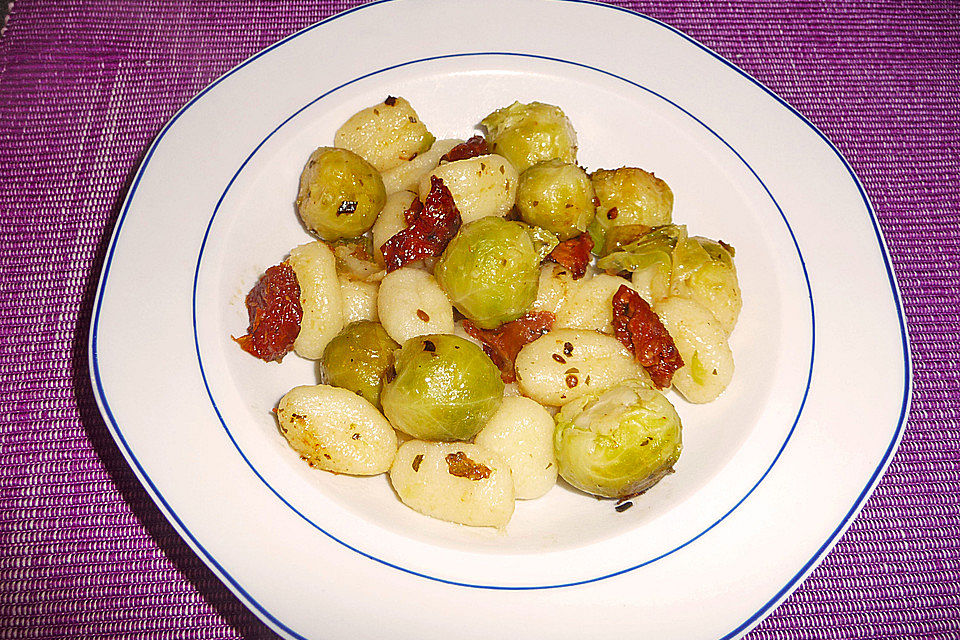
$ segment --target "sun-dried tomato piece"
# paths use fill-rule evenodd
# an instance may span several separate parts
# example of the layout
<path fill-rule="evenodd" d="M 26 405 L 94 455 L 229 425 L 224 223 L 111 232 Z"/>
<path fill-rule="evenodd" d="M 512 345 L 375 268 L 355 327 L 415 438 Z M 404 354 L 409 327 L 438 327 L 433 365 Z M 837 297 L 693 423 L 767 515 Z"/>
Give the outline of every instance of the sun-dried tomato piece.
<path fill-rule="evenodd" d="M 387 240 L 382 247 L 386 268 L 390 272 L 410 263 L 423 258 L 440 256 L 447 245 L 456 234 L 462 223 L 462 218 L 449 190 L 438 177 L 432 175 L 430 191 L 422 204 L 416 198 L 404 215 L 408 226 Z"/>
<path fill-rule="evenodd" d="M 445 455 L 445 460 L 448 466 L 448 471 L 451 475 L 468 479 L 473 481 L 477 481 L 488 478 L 492 472 L 490 468 L 469 458 L 463 451 L 458 452 Z"/>
<path fill-rule="evenodd" d="M 662 389 L 670 386 L 674 372 L 684 364 L 679 352 L 671 336 L 651 307 L 637 292 L 622 284 L 612 299 L 613 311 L 613 322 L 616 338 L 633 352 L 637 360 L 646 370 L 657 387 Z"/>
<path fill-rule="evenodd" d="M 515 359 L 523 346 L 535 340 L 551 329 L 555 319 L 554 313 L 541 311 L 529 313 L 516 320 L 504 324 L 493 330 L 481 329 L 465 318 L 461 324 L 468 334 L 481 342 L 483 349 L 501 371 L 501 377 L 504 382 L 512 382 L 516 381 Z"/>
<path fill-rule="evenodd" d="M 270 267 L 246 296 L 246 305 L 248 310 L 249 326 L 246 335 L 234 339 L 245 351 L 262 360 L 279 362 L 291 350 L 300 330 L 302 315 L 302 308 L 300 302 L 300 288 L 295 272 L 291 266 L 285 262 L 278 265 Z"/>
<path fill-rule="evenodd" d="M 568 269 L 575 280 L 583 277 L 591 257 L 591 253 L 594 243 L 589 234 L 585 233 L 578 236 L 559 243 L 549 254 L 548 258 Z"/>
<path fill-rule="evenodd" d="M 465 142 L 457 145 L 440 158 L 441 161 L 451 162 L 475 157 L 488 154 L 489 153 L 486 139 L 479 135 L 472 137 Z"/>
<path fill-rule="evenodd" d="M 423 202 L 418 198 L 414 198 L 409 207 L 405 210 L 404 215 L 405 222 L 408 227 L 413 225 L 422 214 L 424 207 Z"/>

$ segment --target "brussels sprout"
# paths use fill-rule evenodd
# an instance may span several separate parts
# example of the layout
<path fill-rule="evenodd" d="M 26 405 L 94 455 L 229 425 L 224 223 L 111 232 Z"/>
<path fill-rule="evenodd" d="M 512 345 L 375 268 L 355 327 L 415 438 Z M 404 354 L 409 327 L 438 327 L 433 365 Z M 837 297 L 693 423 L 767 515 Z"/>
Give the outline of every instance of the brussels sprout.
<path fill-rule="evenodd" d="M 654 227 L 637 224 L 614 226 L 607 229 L 602 225 L 599 219 L 595 217 L 588 228 L 588 232 L 595 243 L 591 253 L 601 257 L 620 250 L 638 240 L 651 231 Z"/>
<path fill-rule="evenodd" d="M 332 247 L 336 260 L 336 269 L 339 276 L 346 279 L 367 281 L 382 270 L 373 258 L 372 239 L 366 235 L 355 239 L 343 240 L 333 243 Z"/>
<path fill-rule="evenodd" d="M 669 224 L 672 220 L 673 195 L 668 185 L 662 180 L 639 168 L 624 167 L 614 170 L 598 170 L 590 175 L 595 193 L 599 201 L 595 220 L 604 235 L 603 250 L 598 253 L 603 255 L 634 239 L 647 228 Z M 616 236 L 624 231 L 613 231 L 624 227 L 634 227 L 626 230 L 627 238 Z"/>
<path fill-rule="evenodd" d="M 603 256 L 609 253 L 605 249 L 606 232 L 595 216 L 592 222 L 588 225 L 587 232 L 593 242 L 593 248 L 591 249 L 591 253 L 597 256 Z"/>
<path fill-rule="evenodd" d="M 582 397 L 564 405 L 555 417 L 556 425 L 554 441 L 561 477 L 575 487 L 591 494 L 613 498 L 624 498 L 644 492 L 672 471 L 681 453 L 681 421 L 674 408 L 664 395 L 638 381 L 627 381 L 600 394 Z"/>
<path fill-rule="evenodd" d="M 674 252 L 674 265 L 670 285 L 672 294 L 693 300 L 712 312 L 723 328 L 728 334 L 734 328 L 742 306 L 742 299 L 736 270 L 734 265 L 732 247 L 706 238 L 694 237 L 678 243 Z"/>
<path fill-rule="evenodd" d="M 538 102 L 527 104 L 516 102 L 509 106 L 499 109 L 482 120 L 480 124 L 487 129 L 491 152 L 506 157 L 519 173 L 539 162 L 556 159 L 566 162 L 575 162 L 577 147 L 576 134 L 571 123 L 559 107 Z"/>
<path fill-rule="evenodd" d="M 321 363 L 325 381 L 332 385 L 350 390 L 362 396 L 375 406 L 380 407 L 381 381 L 385 373 L 394 363 L 394 351 L 400 348 L 379 323 L 370 321 L 358 321 L 347 326 L 329 342 L 323 353 Z"/>
<path fill-rule="evenodd" d="M 384 384 L 381 398 L 384 413 L 394 427 L 418 439 L 443 441 L 468 440 L 477 434 L 501 404 L 504 387 L 498 368 L 478 345 L 457 336 L 442 333 L 408 339 L 397 356 L 395 366 L 396 378 Z"/>
<path fill-rule="evenodd" d="M 582 234 L 593 220 L 595 211 L 594 192 L 591 182 L 585 171 L 577 165 L 554 160 L 537 163 L 523 172 L 519 179 L 516 203 L 522 218 L 527 222 L 553 232 L 563 241 Z"/>
<path fill-rule="evenodd" d="M 479 327 L 489 329 L 518 318 L 525 313 L 536 298 L 539 275 L 539 259 L 530 235 L 523 224 L 494 217 L 485 217 L 464 225 L 445 250 L 435 268 L 435 277 L 456 308 Z"/>
<path fill-rule="evenodd" d="M 665 225 L 654 229 L 637 240 L 598 260 L 597 266 L 609 272 L 629 271 L 633 273 L 632 282 L 639 293 L 647 302 L 651 303 L 668 295 L 670 290 L 674 251 L 678 244 L 687 241 L 686 226 Z"/>
<path fill-rule="evenodd" d="M 324 240 L 330 241 L 358 237 L 370 229 L 385 204 L 386 194 L 381 177 L 376 169 L 359 156 L 349 150 L 327 147 L 320 147 L 312 153 L 301 175 L 296 207 L 301 218 L 307 228 Z"/>
<path fill-rule="evenodd" d="M 539 226 L 530 225 L 526 225 L 525 228 L 531 239 L 538 258 L 539 262 L 543 262 L 557 246 L 560 243 L 558 237 L 553 233 Z"/>

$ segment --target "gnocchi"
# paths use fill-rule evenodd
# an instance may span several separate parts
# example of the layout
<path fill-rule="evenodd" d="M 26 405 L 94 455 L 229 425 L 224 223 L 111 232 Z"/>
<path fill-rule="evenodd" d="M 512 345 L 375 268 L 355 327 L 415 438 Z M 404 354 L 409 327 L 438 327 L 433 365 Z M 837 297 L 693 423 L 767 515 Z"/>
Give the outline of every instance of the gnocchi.
<path fill-rule="evenodd" d="M 323 242 L 317 241 L 296 247 L 291 251 L 288 263 L 296 274 L 301 290 L 300 302 L 303 312 L 300 331 L 294 344 L 294 349 L 297 354 L 307 359 L 320 359 L 327 344 L 344 326 L 343 313 L 343 299 L 336 270 L 336 263 L 333 251 Z"/>
<path fill-rule="evenodd" d="M 349 118 L 334 135 L 334 146 L 354 152 L 382 172 L 391 169 L 430 149 L 435 139 L 429 132 L 407 100 L 390 96 L 382 103 L 363 109 Z"/>
<path fill-rule="evenodd" d="M 371 403 L 355 393 L 338 387 L 323 385 L 293 387 L 279 402 L 276 411 L 279 428 L 291 447 L 313 466 L 332 472 L 356 475 L 375 475 L 387 471 L 392 464 L 397 448 L 397 436 L 390 424 Z"/>
<path fill-rule="evenodd" d="M 490 154 L 446 163 L 441 165 L 420 179 L 419 188 L 421 199 L 425 198 L 430 189 L 432 177 L 439 177 L 450 191 L 459 211 L 464 224 L 488 216 L 504 217 L 514 205 L 516 195 L 518 178 L 517 170 L 502 156 Z"/>
<path fill-rule="evenodd" d="M 556 484 L 557 468 L 553 445 L 554 420 L 552 416 L 538 403 L 526 397 L 514 395 L 505 397 L 500 407 L 475 438 L 475 444 L 501 456 L 505 460 L 511 471 L 517 499 L 534 499 L 540 497 Z"/>
<path fill-rule="evenodd" d="M 542 404 L 559 406 L 585 395 L 605 390 L 625 380 L 645 378 L 644 371 L 631 354 L 616 338 L 588 330 L 554 329 L 522 348 L 516 358 L 517 381 L 522 394 Z"/>
<path fill-rule="evenodd" d="M 372 226 L 372 241 L 376 260 L 381 266 L 385 262 L 382 251 L 383 244 L 393 236 L 406 227 L 405 213 L 418 195 L 409 191 L 398 191 L 388 196 L 381 214 Z"/>
<path fill-rule="evenodd" d="M 378 321 L 377 303 L 379 286 L 376 282 L 370 282 L 341 278 L 340 283 L 344 325 L 361 320 Z"/>
<path fill-rule="evenodd" d="M 438 166 L 442 157 L 463 141 L 458 139 L 445 139 L 436 141 L 429 150 L 386 171 L 382 172 L 382 177 L 386 193 L 389 195 L 399 191 L 416 191 L 422 177 L 427 174 Z"/>
<path fill-rule="evenodd" d="M 402 267 L 387 275 L 381 283 L 377 303 L 380 320 L 390 336 L 399 343 L 417 336 L 435 333 L 445 334 L 453 332 L 454 325 L 452 304 L 433 276 L 426 271 L 413 267 Z"/>
<path fill-rule="evenodd" d="M 540 273 L 538 295 L 532 306 L 534 310 L 552 312 L 556 317 L 554 328 L 592 330 L 608 334 L 613 334 L 613 314 L 611 300 L 621 285 L 634 286 L 623 278 L 603 273 L 588 274 L 585 278 L 577 280 L 561 265 L 549 264 L 542 268 Z"/>
<path fill-rule="evenodd" d="M 685 364 L 675 372 L 673 383 L 688 401 L 695 403 L 709 402 L 717 398 L 729 384 L 734 372 L 734 361 L 725 330 L 712 313 L 695 301 L 676 297 L 667 297 L 654 304 L 653 308 L 673 338 Z"/>
<path fill-rule="evenodd" d="M 411 440 L 400 446 L 390 472 L 390 481 L 402 502 L 417 511 L 435 518 L 466 525 L 503 528 L 509 521 L 514 511 L 515 497 L 510 467 L 497 455 L 476 444 L 433 442 Z"/>

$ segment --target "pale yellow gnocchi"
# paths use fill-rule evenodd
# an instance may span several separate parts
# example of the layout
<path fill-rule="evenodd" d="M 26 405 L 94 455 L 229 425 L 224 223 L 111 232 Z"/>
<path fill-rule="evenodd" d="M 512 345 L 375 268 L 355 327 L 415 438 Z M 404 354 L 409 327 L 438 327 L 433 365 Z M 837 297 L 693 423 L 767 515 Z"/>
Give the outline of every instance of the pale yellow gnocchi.
<path fill-rule="evenodd" d="M 646 374 L 630 352 L 614 337 L 588 330 L 554 329 L 523 347 L 517 356 L 515 364 L 518 385 L 524 395 L 542 404 L 560 406 L 582 396 L 606 390 L 625 380 L 646 378 Z"/>
<path fill-rule="evenodd" d="M 388 274 L 381 282 L 377 302 L 380 321 L 390 337 L 401 344 L 411 338 L 422 335 L 452 333 L 454 328 L 453 311 L 452 304 L 431 273 L 415 267 L 403 267 Z"/>
<path fill-rule="evenodd" d="M 360 320 L 378 321 L 377 301 L 379 287 L 378 283 L 346 278 L 340 278 L 340 285 L 343 313 L 343 322 L 344 326 Z"/>
<path fill-rule="evenodd" d="M 689 401 L 695 403 L 705 403 L 716 399 L 727 387 L 732 379 L 734 371 L 734 361 L 727 334 L 723 327 L 710 311 L 693 300 L 676 297 L 667 297 L 654 304 L 653 309 L 672 337 L 685 364 L 673 374 L 673 386 Z"/>
<path fill-rule="evenodd" d="M 507 525 L 514 511 L 515 497 L 513 481 L 509 466 L 501 457 L 475 444 L 463 443 L 427 442 L 419 440 L 412 440 L 401 444 L 390 470 L 390 481 L 402 502 L 416 511 L 435 518 L 466 525 L 502 528 Z"/>
<path fill-rule="evenodd" d="M 294 349 L 297 354 L 308 359 L 320 359 L 327 344 L 344 326 L 343 311 L 343 300 L 333 251 L 324 242 L 316 241 L 294 248 L 290 253 L 288 263 L 296 274 L 301 290 L 300 300 L 302 309 L 302 317 L 300 331 L 294 343 Z"/>
<path fill-rule="evenodd" d="M 354 152 L 363 158 L 381 172 L 391 169 L 430 149 L 435 139 L 406 99 L 390 96 L 382 103 L 364 109 L 351 116 L 334 135 L 334 146 Z"/>
<path fill-rule="evenodd" d="M 556 264 L 545 264 L 541 270 L 537 299 L 533 302 L 532 309 L 538 311 L 549 311 L 556 316 L 553 327 L 559 329 L 570 329 L 593 330 L 609 334 L 613 333 L 613 321 L 612 299 L 622 284 L 632 287 L 628 280 L 617 276 L 589 271 L 583 278 L 574 279 L 568 269 Z"/>
<path fill-rule="evenodd" d="M 464 224 L 486 216 L 505 216 L 513 207 L 516 196 L 518 174 L 515 168 L 502 156 L 490 154 L 443 164 L 422 177 L 419 184 L 419 193 L 423 200 L 431 189 L 431 177 L 439 177 L 450 191 Z"/>
<path fill-rule="evenodd" d="M 387 471 L 392 464 L 397 448 L 397 436 L 390 424 L 370 402 L 355 393 L 342 388 L 325 385 L 306 385 L 293 388 L 279 402 L 276 413 L 280 431 L 292 448 L 313 466 L 331 472 L 355 475 L 375 475 Z"/>
<path fill-rule="evenodd" d="M 463 141 L 458 139 L 445 139 L 434 142 L 429 150 L 388 170 L 381 173 L 386 193 L 390 194 L 400 191 L 416 191 L 422 177 L 437 167 L 442 157 Z"/>
<path fill-rule="evenodd" d="M 383 244 L 406 227 L 405 213 L 418 195 L 410 191 L 398 191 L 389 195 L 382 211 L 372 228 L 372 242 L 374 249 L 375 258 L 380 265 L 384 264 L 384 259 L 382 251 Z"/>
<path fill-rule="evenodd" d="M 474 442 L 485 449 L 500 455 L 507 463 L 511 470 L 517 499 L 533 499 L 541 497 L 557 483 L 557 468 L 553 443 L 554 425 L 553 417 L 538 402 L 522 396 L 512 395 L 504 398 L 501 406 L 476 437 Z"/>

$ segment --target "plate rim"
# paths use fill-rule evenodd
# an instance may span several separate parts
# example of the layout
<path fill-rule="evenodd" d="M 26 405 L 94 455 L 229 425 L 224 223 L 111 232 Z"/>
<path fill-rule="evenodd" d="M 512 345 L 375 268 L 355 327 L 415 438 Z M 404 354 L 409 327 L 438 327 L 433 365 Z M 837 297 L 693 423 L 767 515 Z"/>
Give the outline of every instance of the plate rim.
<path fill-rule="evenodd" d="M 214 557 L 193 535 L 165 499 L 139 462 L 124 437 L 107 399 L 107 392 L 101 378 L 97 347 L 100 313 L 103 305 L 106 282 L 123 226 L 137 189 L 150 161 L 165 135 L 182 115 L 219 84 L 248 65 L 277 48 L 328 23 L 359 11 L 389 3 L 402 3 L 409 0 L 376 0 L 337 13 L 295 32 L 260 50 L 214 80 L 195 95 L 168 120 L 154 138 L 145 154 L 129 187 L 112 234 L 99 279 L 88 339 L 88 364 L 99 409 L 114 440 L 153 501 L 184 540 L 225 585 L 259 617 L 276 631 L 294 638 L 306 638 L 288 627 L 255 599 Z M 586 5 L 611 9 L 663 28 L 704 52 L 745 78 L 813 131 L 838 159 L 856 188 L 872 226 L 889 284 L 898 321 L 903 362 L 904 379 L 899 418 L 892 437 L 871 475 L 853 503 L 828 537 L 791 579 L 751 616 L 721 639 L 733 638 L 756 624 L 789 595 L 822 560 L 851 524 L 879 483 L 902 439 L 909 413 L 913 390 L 913 362 L 901 291 L 875 210 L 860 180 L 842 153 L 818 127 L 787 102 L 747 72 L 685 33 L 657 19 L 623 7 L 592 0 L 545 0 L 547 2 Z M 806 267 L 803 263 L 804 278 L 810 294 L 812 345 L 810 371 L 800 407 L 786 439 L 762 477 L 734 507 L 694 539 L 698 538 L 717 525 L 751 495 L 779 458 L 796 427 L 808 397 L 815 351 L 816 320 L 812 293 Z M 428 576 L 384 562 L 333 538 L 341 544 L 377 562 L 415 576 L 466 587 L 491 588 L 454 582 Z M 763 182 L 748 164 L 741 158 L 766 191 L 783 217 L 803 264 L 797 241 L 783 211 Z M 646 88 L 610 72 L 577 62 L 555 58 L 551 60 L 576 64 Z M 423 60 L 411 60 L 366 74 L 364 77 Z M 601 578 L 574 583 L 534 589 L 552 589 L 597 581 Z M 739 153 L 705 124 L 700 122 L 739 157 Z M 529 587 L 498 587 L 492 588 L 506 590 L 529 589 Z M 359 79 L 355 79 L 329 90 L 325 95 Z M 610 575 L 618 575 L 644 565 L 638 565 Z M 435 57 L 478 55 L 474 52 Z"/>

